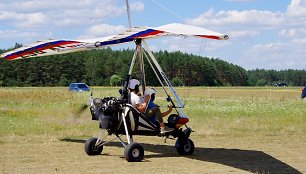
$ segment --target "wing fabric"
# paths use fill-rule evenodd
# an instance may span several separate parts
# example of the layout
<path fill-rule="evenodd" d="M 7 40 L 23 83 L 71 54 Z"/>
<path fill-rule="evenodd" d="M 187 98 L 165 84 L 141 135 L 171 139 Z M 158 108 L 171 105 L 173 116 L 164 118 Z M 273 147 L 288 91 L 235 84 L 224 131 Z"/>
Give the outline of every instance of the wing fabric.
<path fill-rule="evenodd" d="M 166 35 L 181 36 L 192 37 L 196 37 L 212 39 L 223 40 L 227 40 L 229 37 L 226 35 L 215 32 L 201 27 L 199 27 L 181 24 L 175 23 L 174 24 L 170 24 L 166 25 L 156 28 L 158 30 L 164 31 Z"/>
<path fill-rule="evenodd" d="M 229 36 L 222 34 L 218 33 L 204 28 L 181 24 L 174 23 L 154 28 L 155 27 L 137 27 L 127 30 L 122 33 L 117 35 L 100 38 L 84 40 L 54 40 L 40 41 L 30 45 L 26 46 L 4 53 L 0 55 L 0 57 L 9 60 L 14 60 L 28 58 L 45 56 L 52 55 L 69 53 L 79 51 L 94 49 L 98 47 L 108 46 L 118 44 L 134 41 L 136 39 L 141 39 L 154 38 L 164 36 L 174 36 L 195 37 L 211 39 L 223 40 L 227 40 Z"/>
<path fill-rule="evenodd" d="M 80 41 L 75 40 L 49 40 L 47 41 L 42 41 L 26 46 L 1 54 L 1 58 L 2 57 L 8 60 L 14 60 L 28 58 L 46 56 L 51 55 L 62 54 L 79 51 L 92 49 L 95 48 L 94 43 L 88 43 Z"/>
<path fill-rule="evenodd" d="M 108 41 L 97 42 L 95 46 L 104 46 L 108 45 L 119 44 L 132 41 L 139 38 L 145 39 L 148 38 L 154 38 L 164 36 L 174 36 L 195 37 L 222 40 L 226 40 L 229 38 L 228 35 L 221 34 L 204 28 L 193 26 L 175 23 L 174 24 L 170 24 L 154 28 L 152 27 L 136 27 L 130 30 L 125 31 L 125 32 L 116 36 Z"/>

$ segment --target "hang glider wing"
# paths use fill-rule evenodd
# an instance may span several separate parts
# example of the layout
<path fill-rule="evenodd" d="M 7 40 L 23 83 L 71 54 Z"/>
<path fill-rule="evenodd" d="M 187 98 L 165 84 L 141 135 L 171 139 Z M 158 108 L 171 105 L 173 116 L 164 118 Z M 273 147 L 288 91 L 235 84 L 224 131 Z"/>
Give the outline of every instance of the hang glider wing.
<path fill-rule="evenodd" d="M 226 40 L 229 38 L 228 35 L 221 34 L 201 27 L 192 26 L 183 24 L 173 23 L 174 24 L 170 24 L 154 28 L 155 27 L 136 27 L 130 30 L 125 31 L 125 32 L 118 35 L 107 41 L 103 41 L 99 42 L 96 43 L 97 46 L 104 46 L 108 45 L 119 44 L 132 41 L 139 38 L 143 39 L 150 38 L 154 38 L 164 36 L 174 36 L 195 37 L 222 40 Z"/>
<path fill-rule="evenodd" d="M 80 51 L 88 50 L 98 48 L 94 45 L 97 41 L 98 40 L 108 40 L 114 36 L 109 36 L 111 37 L 99 38 L 92 40 L 54 40 L 52 39 L 44 41 L 38 41 L 30 45 L 21 47 L 5 53 L 1 54 L 0 57 L 9 60 L 13 60 L 29 58 L 45 56 L 75 52 Z"/>
<path fill-rule="evenodd" d="M 85 40 L 54 40 L 40 41 L 30 45 L 26 46 L 4 53 L 0 55 L 0 57 L 8 60 L 12 60 L 28 58 L 45 56 L 52 55 L 69 53 L 79 51 L 94 49 L 100 47 L 113 45 L 120 44 L 133 41 L 136 39 L 141 39 L 154 38 L 164 36 L 174 36 L 195 37 L 211 39 L 224 40 L 228 39 L 228 35 L 221 34 L 204 28 L 181 24 L 174 23 L 154 28 L 155 27 L 137 27 L 127 30 L 122 33 L 117 35 L 100 38 Z"/>

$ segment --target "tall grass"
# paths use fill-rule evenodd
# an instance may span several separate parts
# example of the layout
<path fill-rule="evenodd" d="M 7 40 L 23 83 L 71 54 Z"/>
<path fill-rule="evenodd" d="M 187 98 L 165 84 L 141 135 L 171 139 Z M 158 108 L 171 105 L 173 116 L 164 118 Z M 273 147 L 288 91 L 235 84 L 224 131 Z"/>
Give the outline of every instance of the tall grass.
<path fill-rule="evenodd" d="M 302 132 L 306 130 L 306 103 L 300 99 L 300 88 L 229 88 L 200 88 L 192 92 L 197 91 L 197 94 L 192 97 L 186 98 L 186 112 L 189 113 L 193 121 L 192 125 L 203 134 L 243 134 L 247 132 L 250 133 L 269 133 L 273 134 L 278 133 L 290 133 L 298 131 Z"/>
<path fill-rule="evenodd" d="M 193 87 L 191 88 L 178 88 L 177 92 L 181 97 L 185 105 L 185 111 L 190 117 L 190 125 L 198 134 L 205 135 L 227 134 L 242 135 L 246 133 L 250 134 L 267 133 L 271 134 L 305 132 L 306 128 L 306 103 L 300 99 L 301 89 L 300 87 L 285 88 L 269 87 L 229 87 Z M 160 100 L 165 97 L 158 94 Z"/>
<path fill-rule="evenodd" d="M 88 104 L 90 93 L 88 92 L 79 93 L 75 92 L 69 92 L 67 88 L 0 88 L 0 136 L 3 136 L 13 134 L 21 135 L 36 134 L 79 134 L 80 136 L 90 133 L 92 129 L 97 128 L 97 125 L 91 121 L 91 118 L 88 107 L 86 110 L 82 111 L 83 106 Z M 115 93 L 115 89 L 104 88 L 100 88 L 94 91 L 95 94 L 100 97 L 106 96 Z"/>
<path fill-rule="evenodd" d="M 195 87 L 191 88 L 178 88 L 177 92 L 181 97 L 185 105 L 185 111 L 190 117 L 190 126 L 195 130 L 198 135 L 238 134 L 242 135 L 246 133 L 272 133 L 270 134 L 285 133 L 304 132 L 306 129 L 306 103 L 299 98 L 300 94 L 300 88 L 220 88 Z M 82 107 L 88 103 L 90 93 L 86 92 L 81 93 L 73 92 L 69 92 L 67 88 L 55 87 L 57 88 L 0 88 L 0 136 L 17 135 L 23 136 L 37 134 L 43 134 L 50 135 L 87 137 L 93 133 L 97 133 L 98 127 L 97 122 L 91 121 L 91 117 L 88 108 L 81 113 Z M 99 97 L 112 96 L 119 97 L 118 88 L 93 87 L 94 96 Z M 164 110 L 167 103 L 161 88 L 158 88 L 157 100 L 156 101 Z"/>

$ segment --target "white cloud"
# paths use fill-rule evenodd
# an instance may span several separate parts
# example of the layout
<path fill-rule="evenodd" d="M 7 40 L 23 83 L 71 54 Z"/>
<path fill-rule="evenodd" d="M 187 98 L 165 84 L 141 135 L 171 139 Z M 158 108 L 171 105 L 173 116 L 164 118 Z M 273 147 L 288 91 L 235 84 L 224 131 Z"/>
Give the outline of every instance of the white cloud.
<path fill-rule="evenodd" d="M 305 69 L 306 65 L 305 57 L 306 53 L 305 47 L 306 43 L 306 0 L 291 0 L 291 3 L 287 5 L 287 10 L 283 12 L 277 11 L 243 10 L 244 11 L 233 10 L 223 11 L 225 10 L 216 11 L 212 8 L 193 19 L 188 20 L 188 23 L 209 28 L 219 28 L 223 29 L 230 38 L 229 42 L 230 46 L 221 48 L 216 50 L 222 50 L 229 52 L 228 48 L 231 47 L 237 52 L 228 54 L 231 58 L 230 62 L 234 60 L 237 62 L 232 62 L 248 69 L 260 68 L 275 69 L 285 69 L 292 68 Z M 226 0 L 229 1 L 241 1 L 239 0 Z M 244 38 L 252 38 L 247 40 Z M 217 30 L 221 32 L 220 29 Z"/>
<path fill-rule="evenodd" d="M 23 14 L 12 12 L 1 12 L 0 15 L 0 21 L 12 21 L 16 26 L 23 27 L 31 27 L 36 26 L 43 25 L 45 24 L 47 20 L 47 16 L 41 13 L 35 13 Z"/>
<path fill-rule="evenodd" d="M 17 38 L 27 38 L 31 37 L 38 38 L 43 36 L 39 33 L 33 32 L 22 32 L 14 30 L 0 30 L 0 39 L 4 39 Z"/>
<path fill-rule="evenodd" d="M 245 30 L 241 30 L 239 31 L 230 31 L 229 34 L 230 35 L 230 39 L 237 39 L 248 38 L 253 37 L 259 35 L 259 31 Z"/>
<path fill-rule="evenodd" d="M 304 60 L 306 40 L 306 0 L 292 0 L 285 11 L 249 10 L 223 10 L 217 11 L 212 8 L 200 14 L 196 17 L 188 20 L 189 24 L 200 26 L 228 34 L 231 40 L 225 41 L 220 41 L 196 39 L 169 38 L 161 39 L 159 43 L 154 41 L 150 46 L 153 50 L 157 51 L 160 49 L 171 51 L 180 51 L 194 54 L 203 53 L 203 55 L 221 55 L 220 57 L 246 68 L 269 68 L 284 69 L 297 67 L 305 69 L 306 64 Z M 117 24 L 118 17 L 126 14 L 125 2 L 121 0 L 57 0 L 56 2 L 47 0 L 20 0 L 16 1 L 6 0 L 0 0 L 0 33 L 1 47 L 6 47 L 8 43 L 13 45 L 15 40 L 28 43 L 40 39 L 49 38 L 56 33 L 55 38 L 89 38 L 100 37 L 119 33 L 126 28 Z M 138 0 L 134 0 L 130 5 L 132 13 L 136 11 L 142 11 L 145 4 Z M 239 3 L 248 3 L 255 0 L 224 0 L 228 2 Z"/>
<path fill-rule="evenodd" d="M 306 14 L 306 1 L 304 0 L 292 0 L 290 5 L 288 6 L 287 10 L 287 14 L 290 16 L 296 17 L 301 16 L 305 16 Z"/>
<path fill-rule="evenodd" d="M 306 45 L 306 38 L 295 38 L 291 40 L 292 43 L 297 44 L 301 44 Z"/>
<path fill-rule="evenodd" d="M 0 0 L 0 29 L 3 35 L 9 36 L 14 33 L 19 36 L 23 34 L 23 37 L 12 37 L 4 42 L 3 38 L 0 43 L 0 47 L 5 48 L 11 47 L 15 42 L 28 43 L 32 41 L 38 40 L 46 38 L 46 33 L 53 33 L 52 38 L 79 38 L 85 36 L 94 37 L 111 33 L 113 34 L 121 29 L 123 26 L 101 26 L 100 24 L 108 22 L 113 19 L 115 20 L 122 15 L 126 16 L 126 10 L 125 1 L 119 0 L 59 0 L 55 1 L 43 0 L 20 0 L 16 1 L 6 0 Z M 135 0 L 130 5 L 132 11 L 139 11 L 144 9 L 144 5 L 141 1 Z M 40 37 L 36 37 L 28 33 L 33 33 L 33 31 L 40 33 Z"/>
<path fill-rule="evenodd" d="M 12 47 L 16 42 L 21 43 L 25 45 L 32 43 L 39 40 L 49 39 L 52 38 L 52 33 L 50 32 L 44 33 L 32 32 L 28 32 L 13 30 L 0 30 L 0 40 L 4 42 L 10 42 L 13 44 L 9 46 Z M 13 40 L 18 40 L 15 42 L 11 40 Z M 22 42 L 19 41 L 23 40 L 22 41 Z"/>
<path fill-rule="evenodd" d="M 277 26 L 283 22 L 284 18 L 284 14 L 277 12 L 276 13 L 268 11 L 257 11 L 259 10 L 239 11 L 235 10 L 223 11 L 215 12 L 214 9 L 211 9 L 206 12 L 202 14 L 198 17 L 197 18 L 188 20 L 188 23 L 195 25 L 208 26 L 225 26 L 229 27 L 235 25 L 253 26 L 272 27 Z"/>
<path fill-rule="evenodd" d="M 144 10 L 144 4 L 142 2 L 138 1 L 131 3 L 130 6 L 131 10 L 134 11 L 140 11 Z"/>
<path fill-rule="evenodd" d="M 277 70 L 286 69 L 305 69 L 306 63 L 304 56 L 306 52 L 303 45 L 298 45 L 291 42 L 287 43 L 279 42 L 275 42 L 277 43 L 257 44 L 255 45 L 245 52 L 245 59 L 240 59 L 242 66 L 248 69 L 262 68 L 271 69 L 279 69 Z"/>
<path fill-rule="evenodd" d="M 86 30 L 85 34 L 82 36 L 79 37 L 82 38 L 90 38 L 106 36 L 118 34 L 126 30 L 126 27 L 120 25 L 118 26 L 113 26 L 106 24 L 98 24 L 100 25 L 95 25 Z"/>
<path fill-rule="evenodd" d="M 274 50 L 275 51 L 279 51 L 280 49 L 283 45 L 282 43 L 278 42 L 279 43 L 274 43 L 262 44 L 258 44 L 254 45 L 251 49 L 251 51 L 255 52 L 262 51 L 270 51 Z"/>
<path fill-rule="evenodd" d="M 106 7 L 111 6 L 109 5 L 116 7 L 117 0 L 76 0 L 78 1 L 70 0 L 59 0 L 55 1 L 41 0 L 27 0 L 25 1 L 16 1 L 0 2 L 0 8 L 1 10 L 5 10 L 9 9 L 12 11 L 17 11 L 21 13 L 32 12 L 40 12 L 57 11 L 62 12 L 67 10 L 84 9 L 95 9 L 106 6 Z"/>
<path fill-rule="evenodd" d="M 59 0 L 55 1 L 43 0 L 20 0 L 16 1 L 6 0 L 0 0 L 0 24 L 1 35 L 5 35 L 8 40 L 1 39 L 0 46 L 3 48 L 11 47 L 15 42 L 28 43 L 37 40 L 45 39 L 46 37 L 61 38 L 77 38 L 80 34 L 85 32 L 86 27 L 106 23 L 106 21 L 126 13 L 126 10 L 123 2 L 116 0 Z M 136 3 L 133 8 L 136 10 L 141 10 L 141 3 Z M 16 33 L 14 34 L 19 37 L 14 37 L 11 33 Z M 44 33 L 53 33 L 48 36 Z M 40 33 L 35 36 L 33 32 Z M 6 36 L 11 36 L 11 39 L 10 39 Z"/>
<path fill-rule="evenodd" d="M 51 26 L 52 28 L 56 28 L 73 27 L 82 27 L 85 25 L 92 25 L 104 22 L 108 19 L 114 18 L 121 15 L 126 13 L 126 8 L 123 2 L 116 0 L 80 0 L 76 1 L 72 0 L 59 0 L 55 2 L 47 0 L 28 0 L 26 1 L 17 1 L 0 2 L 0 21 L 6 22 L 8 24 L 21 28 L 27 27 L 27 29 L 41 28 L 43 27 L 47 28 Z M 141 1 L 136 1 L 130 4 L 133 11 L 139 11 L 144 9 L 144 5 Z"/>
<path fill-rule="evenodd" d="M 294 37 L 296 34 L 296 29 L 283 29 L 279 32 L 279 36 L 287 38 Z"/>

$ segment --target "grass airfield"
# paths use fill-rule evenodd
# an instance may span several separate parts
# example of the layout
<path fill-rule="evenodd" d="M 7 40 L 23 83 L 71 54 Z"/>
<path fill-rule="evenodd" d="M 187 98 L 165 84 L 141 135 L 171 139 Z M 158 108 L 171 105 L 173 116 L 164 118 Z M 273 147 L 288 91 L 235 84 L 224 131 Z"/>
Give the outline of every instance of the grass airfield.
<path fill-rule="evenodd" d="M 92 120 L 88 109 L 82 110 L 83 105 L 88 104 L 89 92 L 79 93 L 69 92 L 67 88 L 0 88 L 0 173 L 133 173 L 179 173 L 306 173 L 306 103 L 300 99 L 301 87 L 287 88 L 266 87 L 262 88 L 232 87 L 217 88 L 204 87 L 176 88 L 178 94 L 185 104 L 185 111 L 190 117 L 189 125 L 195 132 L 191 134 L 191 138 L 194 142 L 196 147 L 194 154 L 190 156 L 179 156 L 174 146 L 175 140 L 168 139 L 165 144 L 163 138 L 157 137 L 135 136 L 134 141 L 142 144 L 145 150 L 145 156 L 142 163 L 128 163 L 123 156 L 124 149 L 119 142 L 114 142 L 106 145 L 101 155 L 88 157 L 84 150 L 84 141 L 93 136 L 98 136 L 99 132 L 98 123 Z M 119 88 L 93 87 L 94 96 L 101 98 L 108 96 L 118 97 Z M 159 87 L 156 102 L 165 110 L 168 103 L 164 101 L 165 97 L 162 93 L 162 89 Z"/>

